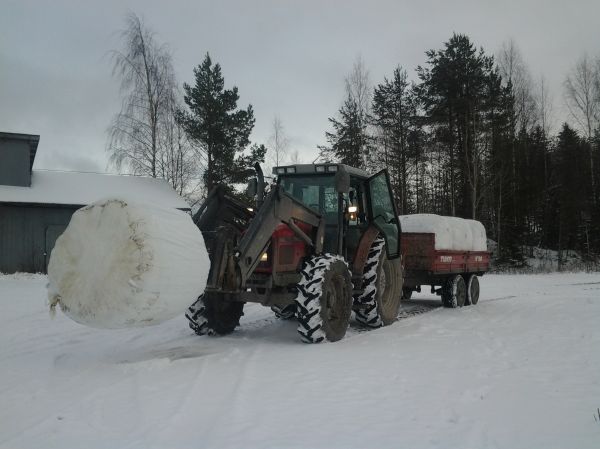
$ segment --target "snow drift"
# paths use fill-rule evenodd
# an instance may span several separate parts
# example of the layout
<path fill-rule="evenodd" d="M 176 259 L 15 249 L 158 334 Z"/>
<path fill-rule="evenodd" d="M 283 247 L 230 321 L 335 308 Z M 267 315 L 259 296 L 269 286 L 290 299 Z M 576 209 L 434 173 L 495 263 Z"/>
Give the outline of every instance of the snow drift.
<path fill-rule="evenodd" d="M 157 324 L 182 313 L 204 290 L 209 269 L 209 260 L 202 235 L 186 212 L 145 204 L 137 204 L 122 200 L 112 199 L 97 202 L 76 211 L 64 233 L 59 237 L 51 254 L 48 270 L 48 295 L 52 308 L 58 303 L 64 313 L 76 322 L 98 328 L 112 328 L 135 327 Z"/>
<path fill-rule="evenodd" d="M 435 234 L 435 250 L 441 250 L 472 251 L 487 251 L 487 244 L 485 228 L 479 221 L 453 217 L 441 216 L 433 214 L 415 214 L 413 215 L 403 215 L 399 216 L 402 232 L 413 233 L 431 233 Z"/>

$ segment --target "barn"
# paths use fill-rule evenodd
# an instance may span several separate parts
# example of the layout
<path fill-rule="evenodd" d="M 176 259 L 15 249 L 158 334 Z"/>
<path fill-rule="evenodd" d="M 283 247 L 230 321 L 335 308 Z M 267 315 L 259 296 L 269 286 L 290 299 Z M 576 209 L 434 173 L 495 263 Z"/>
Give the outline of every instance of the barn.
<path fill-rule="evenodd" d="M 0 133 L 0 273 L 29 272 L 46 273 L 51 251 L 57 239 L 67 226 L 73 213 L 79 208 L 100 199 L 115 197 L 122 197 L 132 201 L 151 202 L 158 205 L 190 211 L 189 205 L 164 180 L 144 177 L 75 172 L 32 170 L 39 140 L 39 135 Z"/>

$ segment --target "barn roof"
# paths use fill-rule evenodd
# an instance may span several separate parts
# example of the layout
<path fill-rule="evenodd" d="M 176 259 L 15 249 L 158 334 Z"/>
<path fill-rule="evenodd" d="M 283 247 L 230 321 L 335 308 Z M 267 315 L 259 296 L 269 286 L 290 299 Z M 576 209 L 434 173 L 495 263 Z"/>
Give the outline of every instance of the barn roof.
<path fill-rule="evenodd" d="M 179 196 L 165 180 L 146 177 L 60 171 L 33 170 L 31 187 L 21 187 L 0 185 L 0 202 L 70 205 L 83 206 L 101 199 L 116 198 L 144 203 L 150 203 L 165 207 L 189 210 L 189 206 L 183 198 Z"/>

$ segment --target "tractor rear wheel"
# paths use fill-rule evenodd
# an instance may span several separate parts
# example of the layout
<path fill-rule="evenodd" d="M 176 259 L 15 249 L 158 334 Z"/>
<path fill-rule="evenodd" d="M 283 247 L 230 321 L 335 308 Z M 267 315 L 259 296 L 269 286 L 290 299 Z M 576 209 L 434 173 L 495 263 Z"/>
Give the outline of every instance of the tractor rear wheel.
<path fill-rule="evenodd" d="M 231 333 L 239 324 L 239 320 L 243 314 L 244 302 L 233 302 L 220 300 L 203 294 L 199 296 L 196 302 L 189 307 L 185 315 L 189 322 L 189 326 L 198 335 L 225 335 Z"/>
<path fill-rule="evenodd" d="M 298 294 L 296 299 L 298 327 L 297 329 L 303 342 L 310 343 L 317 343 L 327 340 L 333 342 L 343 338 L 347 330 L 352 309 L 352 290 L 351 274 L 346 263 L 342 257 L 335 255 L 326 254 L 308 259 L 301 272 L 303 278 L 297 286 Z"/>
<path fill-rule="evenodd" d="M 477 305 L 479 297 L 480 289 L 479 283 L 477 275 L 473 274 L 468 277 L 467 286 L 467 294 L 465 304 L 468 305 Z"/>
<path fill-rule="evenodd" d="M 388 260 L 384 239 L 378 238 L 372 244 L 363 272 L 363 293 L 354 298 L 355 302 L 354 306 L 357 321 L 366 326 L 374 328 L 389 325 L 397 319 L 403 292 L 403 280 L 401 258 Z"/>
<path fill-rule="evenodd" d="M 464 278 L 460 275 L 456 275 L 456 276 L 448 278 L 443 287 L 442 288 L 442 302 L 444 307 L 450 308 L 463 307 L 465 304 L 467 292 L 466 284 Z"/>

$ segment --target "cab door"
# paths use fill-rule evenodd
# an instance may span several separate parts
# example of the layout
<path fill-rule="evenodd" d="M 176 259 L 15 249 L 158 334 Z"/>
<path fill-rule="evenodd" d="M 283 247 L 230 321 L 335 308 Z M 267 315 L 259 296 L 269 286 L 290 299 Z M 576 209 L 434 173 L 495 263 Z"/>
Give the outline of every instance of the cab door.
<path fill-rule="evenodd" d="M 398 216 L 392 196 L 392 192 L 387 171 L 384 169 L 368 179 L 368 193 L 371 222 L 378 228 L 385 239 L 388 259 L 393 259 L 399 257 L 400 253 L 400 226 Z"/>

